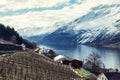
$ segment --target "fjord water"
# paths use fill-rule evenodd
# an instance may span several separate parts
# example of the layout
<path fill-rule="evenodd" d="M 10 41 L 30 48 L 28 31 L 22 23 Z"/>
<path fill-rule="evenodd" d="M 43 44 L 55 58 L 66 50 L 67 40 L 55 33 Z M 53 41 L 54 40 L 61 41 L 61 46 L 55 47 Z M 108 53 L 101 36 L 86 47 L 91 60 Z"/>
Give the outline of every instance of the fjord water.
<path fill-rule="evenodd" d="M 46 47 L 50 49 L 53 49 L 57 54 L 61 54 L 71 58 L 82 60 L 86 59 L 87 57 L 88 59 L 89 53 L 90 55 L 93 51 L 94 52 L 98 53 L 101 57 L 102 62 L 104 63 L 106 68 L 114 68 L 114 69 L 118 68 L 120 71 L 120 50 L 110 49 L 94 47 L 83 45 L 72 45 L 74 46 L 70 45 L 62 45 L 64 46 L 60 45 L 48 45 L 50 46 L 46 45 L 39 45 L 45 47 Z"/>

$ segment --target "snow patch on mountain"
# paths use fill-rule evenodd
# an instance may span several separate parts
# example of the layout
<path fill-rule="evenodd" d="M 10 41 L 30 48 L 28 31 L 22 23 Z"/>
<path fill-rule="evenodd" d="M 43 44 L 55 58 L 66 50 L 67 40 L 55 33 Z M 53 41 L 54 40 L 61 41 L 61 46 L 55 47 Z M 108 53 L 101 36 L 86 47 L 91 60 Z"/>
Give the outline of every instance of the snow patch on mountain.
<path fill-rule="evenodd" d="M 49 34 L 55 31 L 60 27 L 66 23 L 63 22 L 58 22 L 54 24 L 54 27 L 47 26 L 45 27 L 39 27 L 32 25 L 35 27 L 31 27 L 21 28 L 17 30 L 20 34 L 20 35 L 28 37 L 33 36 L 40 35 Z"/>
<path fill-rule="evenodd" d="M 100 5 L 102 4 L 95 6 L 93 6 L 91 7 L 88 12 L 86 12 L 83 16 L 83 14 L 78 18 L 70 22 L 65 24 L 66 23 L 59 23 L 59 22 L 55 24 L 52 28 L 50 26 L 50 29 L 48 28 L 33 29 L 33 32 L 31 32 L 32 34 L 27 33 L 30 35 L 32 35 L 37 32 L 37 34 L 41 34 L 50 33 L 42 40 L 46 41 L 44 40 L 49 41 L 49 38 L 52 42 L 52 40 L 57 41 L 58 41 L 59 44 L 59 41 L 62 41 L 57 39 L 65 39 L 65 41 L 69 40 L 67 38 L 68 36 L 71 40 L 71 42 L 74 42 L 76 40 L 77 43 L 81 44 L 90 43 L 106 39 L 110 39 L 115 36 L 119 33 L 120 33 L 120 4 Z M 27 30 L 28 32 L 31 30 Z M 72 39 L 73 38 L 75 39 Z"/>
<path fill-rule="evenodd" d="M 113 37 L 120 32 L 120 30 L 115 26 L 119 26 L 119 23 L 115 23 L 116 21 L 116 20 L 120 19 L 120 5 L 103 5 L 93 8 L 92 9 L 89 13 L 84 16 L 81 17 L 77 19 L 73 22 L 71 23 L 73 27 L 73 30 L 76 32 L 77 36 L 77 42 L 82 44 L 95 41 L 95 40 L 99 38 L 99 40 L 100 40 Z M 85 32 L 81 33 L 80 32 L 81 30 L 85 30 Z"/>

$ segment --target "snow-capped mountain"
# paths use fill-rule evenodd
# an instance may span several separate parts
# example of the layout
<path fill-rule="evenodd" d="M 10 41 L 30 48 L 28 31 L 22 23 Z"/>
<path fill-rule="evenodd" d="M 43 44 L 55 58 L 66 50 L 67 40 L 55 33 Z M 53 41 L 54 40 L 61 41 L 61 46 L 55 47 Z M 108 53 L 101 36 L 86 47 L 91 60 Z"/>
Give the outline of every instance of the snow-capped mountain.
<path fill-rule="evenodd" d="M 66 23 L 63 22 L 56 22 L 54 25 L 54 27 L 47 26 L 45 27 L 40 26 L 42 27 L 39 26 L 39 27 L 32 25 L 35 27 L 28 27 L 17 29 L 17 30 L 20 34 L 21 35 L 26 37 L 35 36 L 47 34 L 49 34 L 55 31 L 63 25 Z"/>
<path fill-rule="evenodd" d="M 113 38 L 117 35 L 120 34 L 120 4 L 114 4 L 110 5 L 101 5 L 94 7 L 92 7 L 90 11 L 82 16 L 81 16 L 78 18 L 66 24 L 59 25 L 55 25 L 54 27 L 58 27 L 51 31 L 48 35 L 47 35 L 42 38 L 42 39 L 36 41 L 42 42 L 53 43 L 59 44 L 58 43 L 62 44 L 63 43 L 69 43 L 67 44 L 71 43 L 76 44 L 76 43 L 81 44 L 91 43 Z"/>

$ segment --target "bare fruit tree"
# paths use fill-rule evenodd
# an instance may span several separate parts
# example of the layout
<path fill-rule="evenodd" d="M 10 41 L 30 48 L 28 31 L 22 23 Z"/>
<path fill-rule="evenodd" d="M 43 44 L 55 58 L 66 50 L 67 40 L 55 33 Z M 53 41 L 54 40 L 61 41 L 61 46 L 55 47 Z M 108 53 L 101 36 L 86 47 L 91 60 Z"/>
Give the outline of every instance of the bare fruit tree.
<path fill-rule="evenodd" d="M 101 60 L 101 56 L 95 52 L 94 52 L 88 56 L 87 60 L 90 65 L 91 65 L 94 72 L 99 69 L 102 68 L 100 67 L 104 65 Z"/>

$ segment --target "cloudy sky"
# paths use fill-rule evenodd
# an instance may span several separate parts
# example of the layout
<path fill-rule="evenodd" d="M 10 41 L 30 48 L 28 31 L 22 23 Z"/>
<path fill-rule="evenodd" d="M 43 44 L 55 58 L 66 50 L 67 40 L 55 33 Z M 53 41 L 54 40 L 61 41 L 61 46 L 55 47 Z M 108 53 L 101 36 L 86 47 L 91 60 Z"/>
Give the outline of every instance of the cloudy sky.
<path fill-rule="evenodd" d="M 0 23 L 5 24 L 3 25 L 8 25 L 15 28 L 16 30 L 21 28 L 32 27 L 36 27 L 34 26 L 41 27 L 52 27 L 55 23 L 60 22 L 68 23 L 69 22 L 79 17 L 84 15 L 90 11 L 91 7 L 93 7 L 97 5 L 106 4 L 118 4 L 120 1 L 120 0 L 0 0 Z"/>

